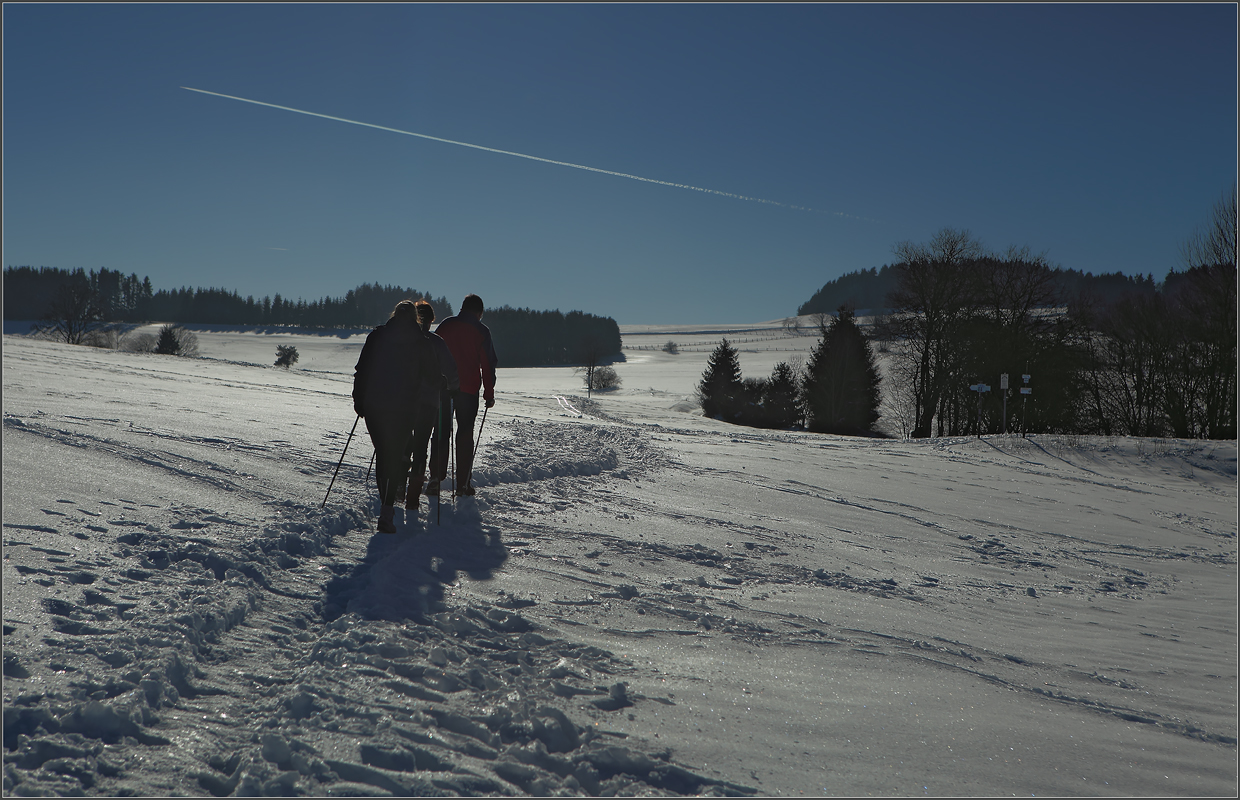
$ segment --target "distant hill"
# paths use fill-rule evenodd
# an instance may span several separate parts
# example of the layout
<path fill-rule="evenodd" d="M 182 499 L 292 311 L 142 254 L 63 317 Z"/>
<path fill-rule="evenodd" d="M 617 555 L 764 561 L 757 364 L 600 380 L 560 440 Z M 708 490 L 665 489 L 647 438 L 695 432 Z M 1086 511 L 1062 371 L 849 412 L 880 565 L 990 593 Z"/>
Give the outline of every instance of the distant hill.
<path fill-rule="evenodd" d="M 887 296 L 896 287 L 898 280 L 898 265 L 885 265 L 880 268 L 870 268 L 848 273 L 826 283 L 808 300 L 798 307 L 796 314 L 833 313 L 842 305 L 847 304 L 858 310 L 869 310 L 880 312 L 888 307 Z M 1070 269 L 1055 269 L 1055 274 L 1062 298 L 1069 299 L 1087 294 L 1107 304 L 1126 293 L 1151 293 L 1159 290 L 1152 276 L 1129 276 L 1118 272 L 1096 275 Z"/>
<path fill-rule="evenodd" d="M 875 268 L 848 273 L 826 283 L 807 301 L 798 307 L 797 314 L 833 313 L 842 305 L 847 304 L 858 310 L 871 309 L 877 311 L 887 307 L 887 294 L 896 287 L 898 277 L 896 267 L 885 264 L 881 269 Z"/>

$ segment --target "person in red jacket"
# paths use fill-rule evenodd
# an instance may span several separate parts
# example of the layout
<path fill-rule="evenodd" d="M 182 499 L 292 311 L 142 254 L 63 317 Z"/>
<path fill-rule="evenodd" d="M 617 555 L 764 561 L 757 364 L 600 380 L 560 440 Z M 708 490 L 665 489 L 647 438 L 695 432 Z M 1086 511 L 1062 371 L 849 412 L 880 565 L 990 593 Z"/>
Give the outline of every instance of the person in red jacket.
<path fill-rule="evenodd" d="M 455 487 L 458 495 L 474 495 L 475 491 L 470 482 L 474 453 L 473 431 L 479 405 L 478 391 L 481 387 L 486 408 L 494 407 L 497 358 L 489 329 L 481 321 L 484 311 L 483 301 L 477 294 L 469 294 L 464 299 L 458 314 L 445 319 L 435 331 L 446 343 L 455 361 L 459 378 L 459 390 L 448 393 L 447 402 L 441 403 L 440 423 L 432 441 L 431 464 L 431 480 L 426 484 L 426 496 L 438 496 L 441 482 L 446 478 L 453 414 L 457 423 Z"/>

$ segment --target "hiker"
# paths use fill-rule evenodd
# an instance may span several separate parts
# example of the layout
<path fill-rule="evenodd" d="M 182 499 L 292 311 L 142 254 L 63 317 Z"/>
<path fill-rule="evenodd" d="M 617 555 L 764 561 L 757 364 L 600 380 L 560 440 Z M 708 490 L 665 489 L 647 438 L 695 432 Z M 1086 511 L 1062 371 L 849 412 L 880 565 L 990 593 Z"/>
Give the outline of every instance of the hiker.
<path fill-rule="evenodd" d="M 395 533 L 394 505 L 400 492 L 405 489 L 408 469 L 408 444 L 414 428 L 420 390 L 423 377 L 433 377 L 437 365 L 432 343 L 418 324 L 414 300 L 399 301 L 385 325 L 377 327 L 368 335 L 355 369 L 353 396 L 355 413 L 364 418 L 375 449 L 375 476 L 381 500 L 378 530 L 383 533 Z"/>
<path fill-rule="evenodd" d="M 459 388 L 459 381 L 454 359 L 447 345 L 441 337 L 430 331 L 430 325 L 434 322 L 435 314 L 431 304 L 425 300 L 416 302 L 416 313 L 419 326 L 424 336 L 431 340 L 437 360 L 437 374 L 441 377 L 434 381 L 424 380 L 419 391 L 413 430 L 407 449 L 407 458 L 410 462 L 408 485 L 404 500 L 406 510 L 417 510 L 425 476 L 427 461 L 427 448 L 445 402 L 443 398 Z"/>
<path fill-rule="evenodd" d="M 432 443 L 431 458 L 431 478 L 426 487 L 427 496 L 438 496 L 441 481 L 447 477 L 449 448 L 451 441 L 453 415 L 457 423 L 455 487 L 458 495 L 472 496 L 476 493 L 470 482 L 474 452 L 473 432 L 479 404 L 478 392 L 481 387 L 486 408 L 494 407 L 494 388 L 498 361 L 489 329 L 481 321 L 484 311 L 483 301 L 477 294 L 469 294 L 464 299 L 457 315 L 445 319 L 436 329 L 437 334 L 445 341 L 453 356 L 459 374 L 459 390 L 449 394 L 450 403 L 443 407 Z"/>

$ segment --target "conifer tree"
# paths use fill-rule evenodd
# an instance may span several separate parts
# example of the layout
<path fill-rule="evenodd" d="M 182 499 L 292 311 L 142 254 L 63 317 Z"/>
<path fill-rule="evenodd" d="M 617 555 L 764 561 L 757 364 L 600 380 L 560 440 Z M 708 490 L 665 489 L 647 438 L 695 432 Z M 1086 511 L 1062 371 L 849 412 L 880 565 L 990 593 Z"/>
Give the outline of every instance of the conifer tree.
<path fill-rule="evenodd" d="M 737 412 L 743 392 L 743 386 L 737 350 L 724 338 L 709 358 L 707 367 L 697 388 L 698 397 L 706 417 L 719 417 L 731 421 Z"/>
<path fill-rule="evenodd" d="M 175 329 L 173 325 L 164 325 L 160 330 L 158 341 L 154 352 L 158 354 L 176 355 L 180 353 L 181 347 L 180 342 L 177 337 Z"/>
<path fill-rule="evenodd" d="M 780 362 L 775 367 L 770 378 L 764 383 L 763 406 L 769 427 L 782 429 L 791 427 L 801 420 L 801 414 L 799 396 L 800 389 L 796 372 L 788 362 Z"/>
<path fill-rule="evenodd" d="M 275 366 L 281 366 L 287 369 L 299 360 L 299 353 L 294 345 L 277 345 L 277 358 L 275 362 Z"/>
<path fill-rule="evenodd" d="M 802 394 L 809 430 L 817 432 L 855 435 L 870 433 L 874 422 L 879 418 L 880 380 L 875 357 L 866 338 L 857 325 L 851 310 L 843 305 L 824 331 L 823 337 L 813 351 L 805 375 Z"/>

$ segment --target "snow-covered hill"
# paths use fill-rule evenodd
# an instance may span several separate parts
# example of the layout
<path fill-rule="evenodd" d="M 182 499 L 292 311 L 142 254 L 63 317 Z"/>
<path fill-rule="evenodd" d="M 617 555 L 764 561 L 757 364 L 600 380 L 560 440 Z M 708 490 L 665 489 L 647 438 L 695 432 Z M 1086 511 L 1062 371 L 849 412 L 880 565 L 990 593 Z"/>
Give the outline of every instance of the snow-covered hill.
<path fill-rule="evenodd" d="M 692 389 L 721 330 L 740 343 L 742 368 L 757 375 L 814 343 L 768 325 L 627 329 L 622 389 L 586 400 L 571 369 L 501 370 L 497 403 L 483 429 L 475 498 L 399 513 L 397 536 L 374 533 L 375 491 L 364 480 L 372 448 L 359 424 L 327 504 L 323 499 L 353 422 L 349 392 L 360 338 L 199 330 L 201 359 L 185 359 L 74 347 L 5 335 L 3 352 L 4 692 L 5 794 L 605 794 L 1236 794 L 1236 443 L 1057 437 L 882 441 L 739 428 L 704 418 L 692 408 Z M 277 343 L 299 347 L 298 369 L 271 368 Z M 678 356 L 657 349 L 670 339 L 682 346 Z"/>

